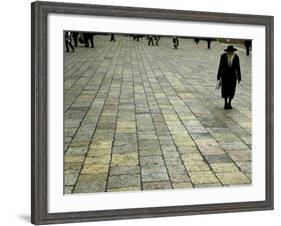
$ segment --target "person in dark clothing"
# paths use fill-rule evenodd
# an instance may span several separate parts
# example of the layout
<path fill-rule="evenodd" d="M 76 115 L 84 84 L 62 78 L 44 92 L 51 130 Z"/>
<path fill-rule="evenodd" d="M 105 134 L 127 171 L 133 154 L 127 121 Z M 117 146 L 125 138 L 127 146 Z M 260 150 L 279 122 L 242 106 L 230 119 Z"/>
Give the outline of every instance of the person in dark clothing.
<path fill-rule="evenodd" d="M 213 40 L 209 38 L 207 40 L 206 38 L 207 44 L 207 48 L 210 49 L 211 47 L 211 43 Z"/>
<path fill-rule="evenodd" d="M 111 36 L 110 41 L 114 41 L 115 42 L 116 41 L 114 35 L 115 34 L 111 34 Z"/>
<path fill-rule="evenodd" d="M 236 88 L 237 81 L 237 79 L 239 84 L 241 81 L 241 74 L 239 58 L 234 52 L 238 50 L 237 49 L 230 45 L 224 51 L 227 53 L 222 54 L 220 60 L 218 72 L 217 76 L 217 80 L 222 82 L 221 83 L 222 88 L 221 91 L 221 95 L 225 100 L 224 110 L 225 109 L 231 109 L 233 108 L 231 104 L 231 102 L 234 97 Z M 226 101 L 229 100 L 228 102 Z"/>
<path fill-rule="evenodd" d="M 246 55 L 249 56 L 251 44 L 252 44 L 251 41 L 252 40 L 245 40 L 244 44 L 246 48 Z"/>
<path fill-rule="evenodd" d="M 153 40 L 153 36 L 149 35 L 148 36 L 148 45 L 152 44 L 153 47 L 154 45 Z"/>
<path fill-rule="evenodd" d="M 69 52 L 69 45 L 71 47 L 72 51 L 73 52 L 74 52 L 74 48 L 71 42 L 72 42 L 71 34 L 72 36 L 71 32 L 65 32 L 64 36 L 65 40 L 66 52 Z"/>
<path fill-rule="evenodd" d="M 84 33 L 82 34 L 84 43 L 84 47 L 89 47 L 89 33 Z"/>
<path fill-rule="evenodd" d="M 134 41 L 135 39 L 138 43 L 139 41 L 140 36 L 138 35 L 134 35 L 133 38 Z"/>
<path fill-rule="evenodd" d="M 178 37 L 173 37 L 173 44 L 175 49 L 177 49 L 179 45 L 179 41 Z"/>
<path fill-rule="evenodd" d="M 94 48 L 94 33 L 88 33 L 88 39 L 90 40 L 91 48 Z"/>
<path fill-rule="evenodd" d="M 195 42 L 197 46 L 200 40 L 197 36 L 195 39 L 194 37 L 194 42 Z"/>
<path fill-rule="evenodd" d="M 78 45 L 78 38 L 79 32 L 72 32 L 73 39 L 74 43 L 74 46 L 77 47 Z"/>
<path fill-rule="evenodd" d="M 160 40 L 160 36 L 154 36 L 154 38 L 156 46 L 158 46 Z"/>
<path fill-rule="evenodd" d="M 91 45 L 91 48 L 94 48 L 94 43 L 93 39 L 94 37 L 94 33 L 83 33 L 84 46 L 87 47 L 89 47 L 89 41 Z"/>

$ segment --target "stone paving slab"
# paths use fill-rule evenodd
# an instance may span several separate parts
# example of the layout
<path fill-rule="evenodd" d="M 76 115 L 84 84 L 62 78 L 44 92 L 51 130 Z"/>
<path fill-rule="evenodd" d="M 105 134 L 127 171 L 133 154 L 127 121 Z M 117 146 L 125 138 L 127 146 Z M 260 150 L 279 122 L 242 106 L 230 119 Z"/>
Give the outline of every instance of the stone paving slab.
<path fill-rule="evenodd" d="M 242 81 L 237 87 L 236 96 L 233 101 L 234 110 L 223 110 L 223 102 L 218 91 L 215 91 L 216 77 L 220 55 L 225 48 L 225 44 L 213 41 L 211 49 L 207 49 L 206 43 L 202 41 L 197 45 L 190 39 L 181 39 L 178 50 L 173 49 L 171 38 L 162 37 L 158 46 L 148 46 L 145 37 L 136 43 L 131 37 L 116 35 L 116 42 L 109 42 L 108 36 L 95 36 L 95 48 L 85 48 L 81 46 L 75 49 L 75 53 L 65 53 L 64 70 L 64 188 L 65 194 L 78 193 L 111 192 L 168 189 L 179 189 L 241 185 L 251 184 L 251 56 L 247 56 L 241 48 L 237 52 L 240 58 Z"/>

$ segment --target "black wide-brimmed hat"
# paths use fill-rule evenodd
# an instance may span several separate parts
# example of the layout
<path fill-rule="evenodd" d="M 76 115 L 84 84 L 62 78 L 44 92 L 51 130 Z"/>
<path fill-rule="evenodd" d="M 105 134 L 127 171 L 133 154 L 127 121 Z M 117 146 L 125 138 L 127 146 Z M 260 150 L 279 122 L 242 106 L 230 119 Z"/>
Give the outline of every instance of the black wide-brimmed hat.
<path fill-rule="evenodd" d="M 231 45 L 230 45 L 226 48 L 228 49 L 223 50 L 227 52 L 233 52 L 238 50 Z"/>

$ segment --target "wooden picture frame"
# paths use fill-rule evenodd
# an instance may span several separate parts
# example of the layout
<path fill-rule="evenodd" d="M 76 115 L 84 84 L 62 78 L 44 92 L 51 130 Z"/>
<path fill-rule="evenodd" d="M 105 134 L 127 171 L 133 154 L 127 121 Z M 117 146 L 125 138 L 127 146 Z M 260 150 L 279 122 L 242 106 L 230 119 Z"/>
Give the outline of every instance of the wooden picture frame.
<path fill-rule="evenodd" d="M 32 27 L 31 41 L 32 53 L 31 65 L 32 71 L 32 88 L 31 93 L 32 103 L 31 107 L 32 117 L 32 148 L 31 152 L 32 168 L 32 172 L 31 211 L 32 215 L 31 220 L 33 224 L 45 224 L 111 220 L 156 217 L 161 217 L 200 214 L 222 213 L 246 211 L 269 210 L 273 210 L 273 102 L 273 24 L 274 18 L 270 16 L 218 13 L 191 11 L 160 9 L 127 7 L 81 4 L 48 2 L 32 2 L 31 7 L 32 19 L 31 23 Z M 218 23 L 235 24 L 260 25 L 265 27 L 266 53 L 265 60 L 266 76 L 265 80 L 266 92 L 266 101 L 265 106 L 266 116 L 265 160 L 266 189 L 265 200 L 259 201 L 195 205 L 189 205 L 141 208 L 70 212 L 52 213 L 48 213 L 48 183 L 47 185 L 48 133 L 48 78 L 47 74 L 48 62 L 47 58 L 48 45 L 47 41 L 48 29 L 48 22 L 47 18 L 49 14 L 89 15 L 115 17 L 155 19 L 161 19 L 177 21 L 186 21 Z"/>

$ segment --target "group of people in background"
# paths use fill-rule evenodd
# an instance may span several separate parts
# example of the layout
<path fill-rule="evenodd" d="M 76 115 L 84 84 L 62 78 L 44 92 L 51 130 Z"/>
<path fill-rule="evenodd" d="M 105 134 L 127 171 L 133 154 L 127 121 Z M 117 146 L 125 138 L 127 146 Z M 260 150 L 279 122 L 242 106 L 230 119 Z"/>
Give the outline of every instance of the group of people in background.
<path fill-rule="evenodd" d="M 84 47 L 89 47 L 94 48 L 94 36 L 95 34 L 91 32 L 74 32 L 66 31 L 64 35 L 65 39 L 66 52 L 69 52 L 70 48 L 74 53 L 74 47 L 78 47 L 78 43 L 80 43 L 84 45 Z M 154 46 L 154 43 L 157 47 L 158 45 L 161 37 L 156 35 L 146 35 L 146 37 L 147 41 L 148 39 L 148 46 Z M 210 49 L 211 47 L 211 43 L 217 39 L 209 38 L 202 38 L 196 37 L 193 39 L 197 46 L 200 41 L 206 41 L 207 43 L 207 48 Z M 172 44 L 174 48 L 174 49 L 178 49 L 179 45 L 179 37 L 173 35 L 172 40 Z M 246 55 L 248 56 L 250 52 L 251 44 L 251 40 L 245 40 L 244 44 L 246 49 Z M 139 42 L 140 38 L 141 38 L 145 37 L 145 35 L 139 35 L 135 34 L 137 35 L 131 35 L 133 38 L 133 40 Z M 116 41 L 115 36 L 112 32 L 110 35 L 110 39 L 111 43 Z M 73 47 L 72 43 L 72 39 L 73 39 L 74 45 Z"/>
<path fill-rule="evenodd" d="M 94 48 L 94 33 L 90 32 L 86 32 L 82 33 L 78 32 L 74 32 L 66 31 L 64 34 L 65 42 L 66 52 L 69 52 L 69 48 L 71 48 L 72 52 L 74 52 L 74 47 L 78 47 L 78 43 L 84 44 L 84 47 L 89 47 Z M 72 43 L 72 39 L 73 39 L 74 45 L 73 47 Z M 113 34 L 113 38 L 115 42 L 114 36 Z"/>

